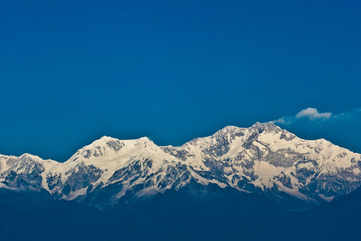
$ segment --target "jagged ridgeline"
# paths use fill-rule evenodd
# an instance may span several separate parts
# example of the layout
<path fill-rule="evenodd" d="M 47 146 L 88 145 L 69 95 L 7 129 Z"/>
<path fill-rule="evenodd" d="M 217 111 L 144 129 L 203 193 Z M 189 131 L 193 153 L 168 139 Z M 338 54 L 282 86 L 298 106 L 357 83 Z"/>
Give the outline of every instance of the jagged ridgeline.
<path fill-rule="evenodd" d="M 222 196 L 226 193 L 236 193 L 261 196 L 273 202 L 311 205 L 331 201 L 356 189 L 361 185 L 361 155 L 335 145 L 324 139 L 312 140 L 305 140 L 271 123 L 257 123 L 248 128 L 228 126 L 208 137 L 198 138 L 179 146 L 159 146 L 146 137 L 132 140 L 121 140 L 109 137 L 103 137 L 77 151 L 70 159 L 63 163 L 51 160 L 44 160 L 34 155 L 24 154 L 19 157 L 0 155 L 0 189 L 11 191 L 26 191 L 47 193 L 55 200 L 75 200 L 93 206 L 101 208 L 127 204 L 147 199 L 176 193 L 199 198 L 209 198 Z"/>

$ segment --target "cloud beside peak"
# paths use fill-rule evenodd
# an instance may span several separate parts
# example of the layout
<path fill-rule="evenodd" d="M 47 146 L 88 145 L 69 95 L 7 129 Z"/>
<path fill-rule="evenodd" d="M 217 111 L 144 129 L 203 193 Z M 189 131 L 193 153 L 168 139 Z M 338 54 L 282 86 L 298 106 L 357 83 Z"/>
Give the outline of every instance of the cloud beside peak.
<path fill-rule="evenodd" d="M 298 119 L 300 118 L 317 119 L 327 119 L 331 118 L 332 114 L 331 112 L 324 112 L 322 113 L 318 111 L 318 109 L 310 107 L 304 109 L 297 113 L 295 117 Z"/>
<path fill-rule="evenodd" d="M 361 109 L 360 107 L 352 109 L 348 111 L 336 113 L 334 112 L 320 112 L 317 108 L 308 107 L 292 115 L 284 116 L 272 122 L 306 139 L 312 139 L 325 138 L 340 146 L 345 147 L 361 154 Z"/>
<path fill-rule="evenodd" d="M 336 115 L 330 112 L 319 112 L 317 108 L 309 107 L 300 111 L 296 114 L 292 116 L 284 116 L 278 119 L 273 121 L 275 123 L 287 125 L 289 125 L 298 121 L 304 120 L 313 121 L 321 121 L 330 120 L 340 116 L 340 114 Z"/>
<path fill-rule="evenodd" d="M 297 114 L 289 116 L 284 116 L 278 119 L 273 121 L 273 123 L 277 123 L 283 125 L 292 125 L 304 123 L 304 121 L 310 122 L 321 123 L 319 122 L 326 123 L 331 123 L 343 121 L 351 121 L 355 120 L 359 121 L 361 117 L 361 108 L 357 108 L 347 112 L 339 113 L 333 114 L 335 113 L 329 112 L 319 112 L 317 108 L 309 107 L 298 112 Z"/>

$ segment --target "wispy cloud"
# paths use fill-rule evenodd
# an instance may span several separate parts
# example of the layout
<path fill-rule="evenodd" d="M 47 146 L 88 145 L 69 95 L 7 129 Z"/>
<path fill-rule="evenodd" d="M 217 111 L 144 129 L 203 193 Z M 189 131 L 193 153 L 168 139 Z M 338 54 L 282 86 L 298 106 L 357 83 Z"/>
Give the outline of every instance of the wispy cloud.
<path fill-rule="evenodd" d="M 318 119 L 329 119 L 332 115 L 332 113 L 331 112 L 327 112 L 321 113 L 315 108 L 309 107 L 305 109 L 304 109 L 297 113 L 295 117 L 297 118 L 301 118 Z"/>
<path fill-rule="evenodd" d="M 323 112 L 314 108 L 309 107 L 299 111 L 292 115 L 284 116 L 272 122 L 290 131 L 303 138 L 312 139 L 324 138 L 336 144 L 347 148 L 359 153 L 361 153 L 361 108 L 353 109 L 349 111 L 339 113 L 331 112 Z"/>
<path fill-rule="evenodd" d="M 293 124 L 293 123 L 301 120 L 316 121 L 323 121 L 332 120 L 349 117 L 356 113 L 360 113 L 361 112 L 361 108 L 358 108 L 353 110 L 349 112 L 347 112 L 335 114 L 331 112 L 320 112 L 317 108 L 309 107 L 308 107 L 291 116 L 285 116 L 273 121 L 275 123 L 287 125 Z"/>

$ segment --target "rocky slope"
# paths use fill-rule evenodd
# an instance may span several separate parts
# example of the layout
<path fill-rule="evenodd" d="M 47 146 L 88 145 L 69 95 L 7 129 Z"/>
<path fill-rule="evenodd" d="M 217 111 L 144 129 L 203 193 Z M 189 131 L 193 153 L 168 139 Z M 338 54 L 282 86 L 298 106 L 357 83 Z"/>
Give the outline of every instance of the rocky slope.
<path fill-rule="evenodd" d="M 232 190 L 241 192 L 262 194 L 274 200 L 295 199 L 310 203 L 330 202 L 336 197 L 350 193 L 361 185 L 361 155 L 335 145 L 323 139 L 313 140 L 304 140 L 272 123 L 257 123 L 248 128 L 228 126 L 207 137 L 195 139 L 180 146 L 158 146 L 146 137 L 133 140 L 120 140 L 109 137 L 103 137 L 77 151 L 70 159 L 63 163 L 50 160 L 44 160 L 34 155 L 24 154 L 19 157 L 0 155 L 0 188 L 18 191 L 47 191 L 53 198 L 68 200 L 85 200 L 92 205 L 99 206 L 118 203 L 127 200 L 149 197 L 173 191 L 177 192 L 192 186 L 195 194 L 201 194 L 209 187 L 215 186 L 221 190 Z"/>

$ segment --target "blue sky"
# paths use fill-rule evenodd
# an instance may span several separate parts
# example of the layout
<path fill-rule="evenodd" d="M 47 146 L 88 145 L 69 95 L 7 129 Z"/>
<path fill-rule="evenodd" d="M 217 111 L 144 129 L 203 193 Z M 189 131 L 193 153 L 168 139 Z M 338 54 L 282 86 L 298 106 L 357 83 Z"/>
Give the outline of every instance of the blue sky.
<path fill-rule="evenodd" d="M 257 121 L 270 121 L 285 117 L 298 120 L 283 126 L 303 137 L 311 138 L 326 137 L 339 144 L 361 152 L 361 118 L 357 109 L 361 107 L 360 91 L 361 87 L 361 4 L 355 1 L 236 1 L 92 1 L 8 1 L 0 7 L 0 110 L 0 153 L 17 155 L 26 152 L 63 161 L 80 147 L 103 135 L 125 138 L 148 136 L 158 144 L 164 145 L 169 144 L 177 145 L 195 137 L 207 135 L 226 125 L 248 126 Z M 300 119 L 293 117 L 300 111 L 309 107 L 315 108 L 320 112 L 332 112 L 332 118 Z M 347 112 L 349 118 L 335 121 L 334 117 Z"/>

